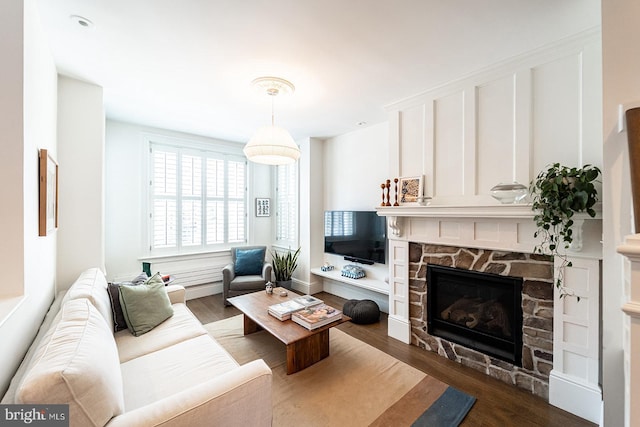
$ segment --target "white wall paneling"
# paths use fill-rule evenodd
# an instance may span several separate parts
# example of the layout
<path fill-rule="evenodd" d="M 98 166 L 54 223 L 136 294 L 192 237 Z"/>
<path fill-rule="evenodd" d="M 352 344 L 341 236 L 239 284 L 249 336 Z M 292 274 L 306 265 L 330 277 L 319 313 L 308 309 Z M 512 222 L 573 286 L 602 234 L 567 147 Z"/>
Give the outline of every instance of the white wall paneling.
<path fill-rule="evenodd" d="M 492 187 L 498 182 L 510 182 L 515 180 L 515 126 L 515 76 L 507 76 L 477 87 L 477 109 L 478 113 L 477 122 L 477 178 L 476 185 L 471 194 L 479 194 Z M 500 167 L 496 167 L 497 158 L 500 162 Z M 502 126 L 495 126 L 496 123 L 502 123 Z"/>
<path fill-rule="evenodd" d="M 573 267 L 565 267 L 563 285 L 573 295 L 560 298 L 559 290 L 555 288 L 556 297 L 554 307 L 554 328 L 553 369 L 550 374 L 549 400 L 552 404 L 570 412 L 579 414 L 590 421 L 596 423 L 600 421 L 602 393 L 599 384 L 600 363 L 599 358 L 599 331 L 600 317 L 599 313 L 600 297 L 600 260 L 570 257 Z M 560 268 L 560 260 L 555 258 L 556 270 Z"/>
<path fill-rule="evenodd" d="M 410 343 L 409 299 L 408 288 L 409 249 L 407 241 L 389 240 L 389 278 L 390 282 L 388 331 L 389 335 L 398 339 L 406 343 Z"/>
<path fill-rule="evenodd" d="M 464 181 L 466 172 L 464 115 L 465 95 L 463 91 L 436 99 L 434 103 L 434 170 L 432 174 L 434 183 L 434 192 L 432 197 L 445 196 L 464 196 Z M 412 175 L 423 174 L 427 171 L 416 171 Z M 422 150 L 416 149 L 417 154 Z"/>
<path fill-rule="evenodd" d="M 579 166 L 582 158 L 581 148 L 582 144 L 581 138 L 582 102 L 581 90 L 582 78 L 582 69 L 581 52 L 577 52 L 569 56 L 537 66 L 532 68 L 532 96 L 533 100 L 532 125 L 533 171 L 543 170 L 546 164 L 557 162 L 571 166 Z"/>
<path fill-rule="evenodd" d="M 390 117 L 397 122 L 399 132 L 390 134 L 390 143 L 399 148 L 398 169 L 403 176 L 424 174 L 427 179 L 424 193 L 433 197 L 433 204 L 495 204 L 488 191 L 497 183 L 517 181 L 526 185 L 549 163 L 559 162 L 568 166 L 581 166 L 587 162 L 601 166 L 603 157 L 597 148 L 600 128 L 597 119 L 601 100 L 598 95 L 600 46 L 598 34 L 591 32 L 558 44 L 522 56 L 387 107 Z"/>

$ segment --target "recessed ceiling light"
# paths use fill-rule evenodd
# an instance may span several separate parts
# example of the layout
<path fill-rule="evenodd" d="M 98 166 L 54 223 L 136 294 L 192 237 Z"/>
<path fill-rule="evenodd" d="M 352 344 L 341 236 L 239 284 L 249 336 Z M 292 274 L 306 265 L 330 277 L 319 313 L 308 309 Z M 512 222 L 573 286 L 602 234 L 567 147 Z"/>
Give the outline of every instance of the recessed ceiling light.
<path fill-rule="evenodd" d="M 368 123 L 365 121 L 361 121 L 356 124 L 359 126 L 364 126 Z"/>
<path fill-rule="evenodd" d="M 94 25 L 92 21 L 88 19 L 78 15 L 71 15 L 70 18 L 73 22 L 82 27 L 88 29 L 93 28 Z"/>

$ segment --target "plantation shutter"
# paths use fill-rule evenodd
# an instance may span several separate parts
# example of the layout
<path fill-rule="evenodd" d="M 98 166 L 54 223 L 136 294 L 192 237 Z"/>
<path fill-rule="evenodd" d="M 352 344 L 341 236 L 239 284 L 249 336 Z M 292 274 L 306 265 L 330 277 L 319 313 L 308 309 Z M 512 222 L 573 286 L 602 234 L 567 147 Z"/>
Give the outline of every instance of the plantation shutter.
<path fill-rule="evenodd" d="M 151 143 L 150 148 L 151 157 L 150 221 L 150 250 L 192 251 L 234 243 L 245 242 L 246 235 L 246 161 L 236 156 L 232 156 L 205 150 Z"/>

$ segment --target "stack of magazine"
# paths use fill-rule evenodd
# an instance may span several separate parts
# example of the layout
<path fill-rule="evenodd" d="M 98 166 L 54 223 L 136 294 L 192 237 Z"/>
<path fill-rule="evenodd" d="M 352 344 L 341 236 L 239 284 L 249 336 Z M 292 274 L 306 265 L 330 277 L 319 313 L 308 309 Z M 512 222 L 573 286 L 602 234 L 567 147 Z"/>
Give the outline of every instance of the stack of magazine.
<path fill-rule="evenodd" d="M 295 322 L 305 327 L 310 330 L 312 330 L 341 319 L 342 317 L 342 312 L 328 305 L 321 303 L 295 312 L 291 314 L 291 319 Z"/>
<path fill-rule="evenodd" d="M 305 295 L 273 305 L 268 307 L 268 313 L 273 316 L 282 321 L 287 320 L 291 318 L 292 313 L 317 305 L 323 303 L 323 301 L 310 295 Z"/>

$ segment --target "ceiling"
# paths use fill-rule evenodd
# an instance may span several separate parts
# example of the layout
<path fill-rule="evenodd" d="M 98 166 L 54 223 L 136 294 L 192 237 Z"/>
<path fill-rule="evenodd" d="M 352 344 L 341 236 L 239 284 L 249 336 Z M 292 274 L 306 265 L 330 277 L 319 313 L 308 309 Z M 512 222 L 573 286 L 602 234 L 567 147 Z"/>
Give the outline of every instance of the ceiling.
<path fill-rule="evenodd" d="M 103 86 L 107 118 L 245 143 L 257 128 L 271 122 L 271 99 L 250 89 L 250 82 L 260 76 L 277 76 L 290 80 L 297 88 L 293 95 L 275 98 L 275 121 L 298 139 L 308 137 L 328 138 L 386 120 L 385 105 L 409 97 L 497 62 L 600 25 L 600 0 L 205 0 L 36 0 L 44 29 L 59 73 Z M 69 17 L 77 14 L 94 22 L 91 28 L 82 27 Z"/>

